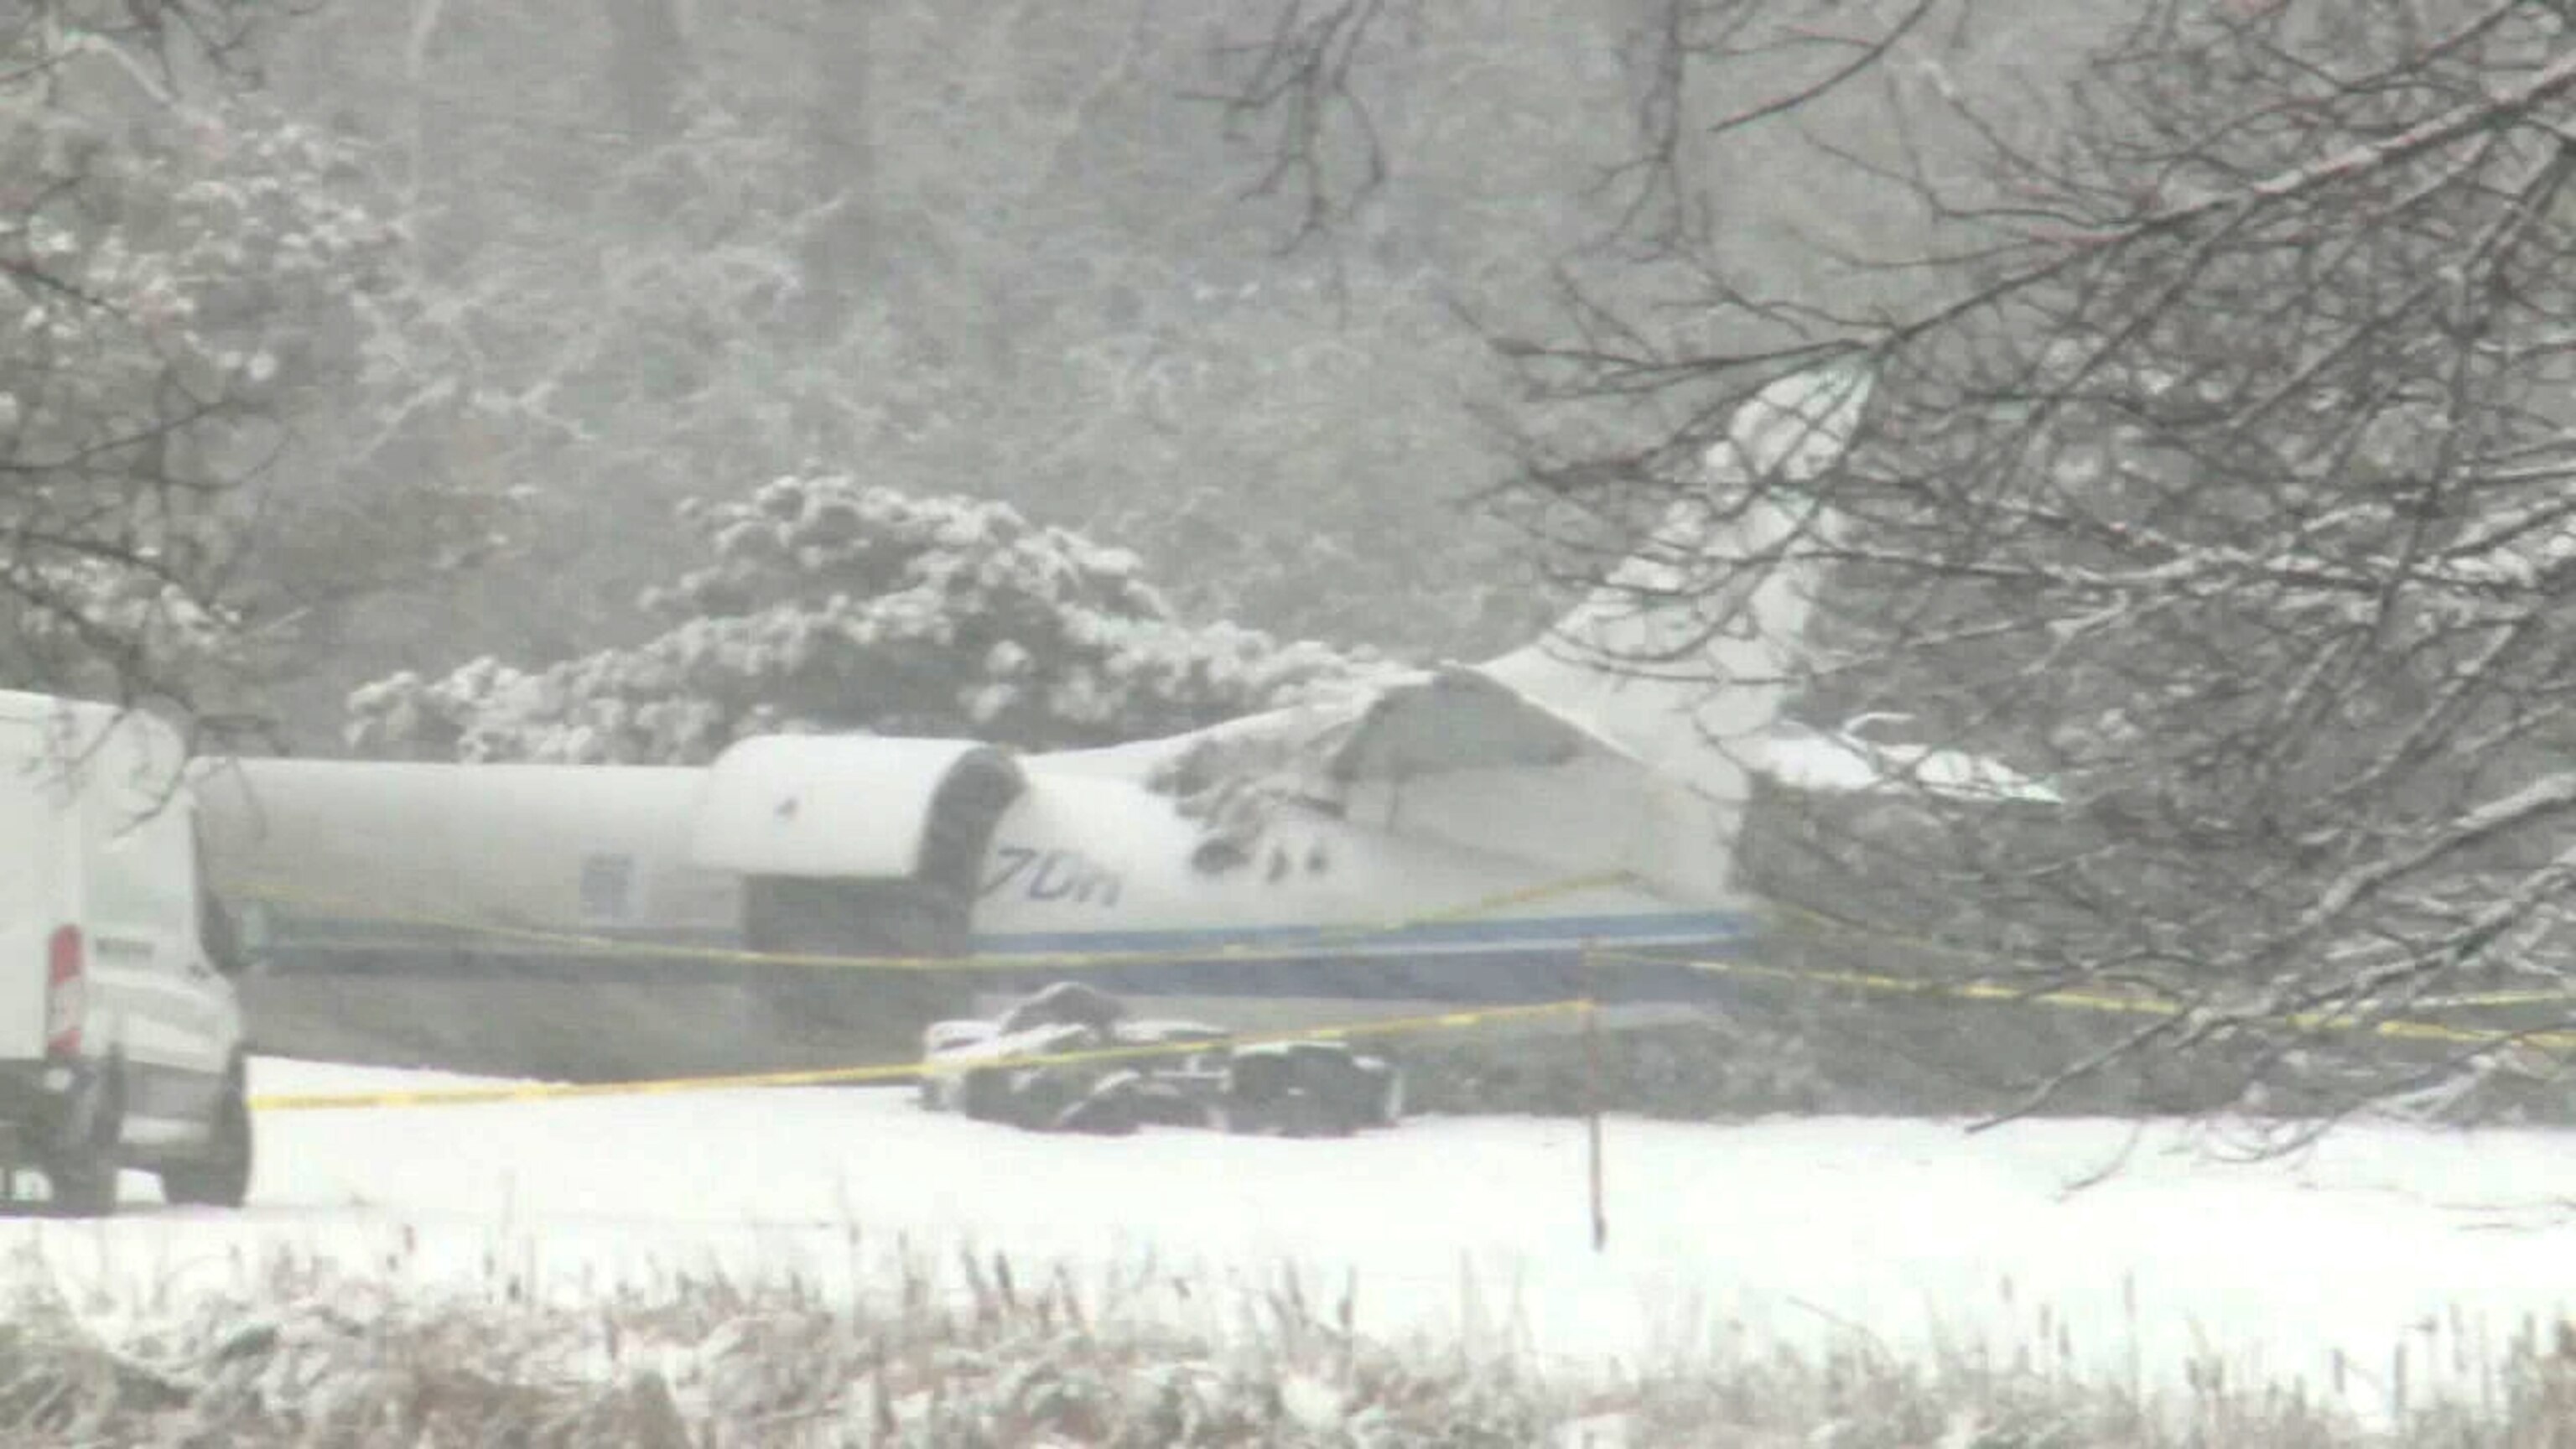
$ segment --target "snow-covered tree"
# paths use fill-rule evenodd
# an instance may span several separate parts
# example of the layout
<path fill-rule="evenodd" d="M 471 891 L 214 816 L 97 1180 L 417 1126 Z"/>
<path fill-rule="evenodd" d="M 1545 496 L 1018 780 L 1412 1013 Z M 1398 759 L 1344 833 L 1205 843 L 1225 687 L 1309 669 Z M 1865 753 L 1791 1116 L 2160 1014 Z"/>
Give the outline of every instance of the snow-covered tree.
<path fill-rule="evenodd" d="M 350 744 L 364 751 L 452 754 L 468 759 L 678 763 L 703 761 L 734 739 L 755 731 L 840 729 L 989 739 L 1035 748 L 1096 744 L 1172 732 L 1282 703 L 1377 666 L 1373 660 L 1311 643 L 1287 644 L 1240 626 L 1184 624 L 1140 574 L 1136 556 L 1059 528 L 1034 526 L 1008 505 L 953 496 L 915 497 L 839 475 L 780 477 L 740 499 L 684 504 L 683 519 L 710 557 L 704 565 L 646 593 L 641 606 L 671 627 L 638 646 L 600 651 L 530 672 L 485 657 L 434 681 L 405 672 L 360 689 L 350 698 Z"/>
<path fill-rule="evenodd" d="M 265 551 L 309 545 L 273 486 L 319 396 L 349 386 L 381 314 L 385 263 L 399 242 L 356 143 L 266 105 L 233 73 L 272 7 L 248 3 L 86 4 L 57 0 L 16 8 L 0 25 L 0 594 L 0 679 L 15 685 L 121 697 L 155 695 L 194 706 L 242 707 L 228 690 L 271 644 L 277 603 Z M 424 490 L 405 489 L 372 501 L 378 511 Z"/>
<path fill-rule="evenodd" d="M 819 318 L 798 252 L 836 213 L 836 198 L 815 191 L 789 136 L 770 119 L 693 101 L 660 133 L 585 153 L 586 174 L 557 169 L 538 179 L 474 173 L 492 192 L 460 199 L 437 192 L 416 202 L 416 244 L 403 254 L 398 277 L 411 308 L 368 354 L 377 382 L 337 418 L 329 442 L 364 480 L 414 479 L 515 504 L 502 548 L 483 550 L 472 570 L 424 570 L 379 601 L 334 619 L 331 667 L 342 688 L 393 661 L 453 646 L 562 652 L 601 638 L 632 637 L 625 600 L 681 563 L 688 540 L 668 526 L 672 508 L 715 478 L 851 453 L 865 436 L 872 407 L 904 406 L 904 370 L 871 348 L 880 334 L 868 318 Z M 871 401 L 853 401 L 849 378 L 883 378 Z"/>
<path fill-rule="evenodd" d="M 2165 1002 L 2108 1054 L 2178 1054 L 2251 1096 L 2330 1080 L 2344 1100 L 2478 1080 L 2501 1059 L 2506 1035 L 2565 1020 L 2576 946 L 2561 917 L 2576 874 L 2576 498 L 2569 317 L 2576 316 L 2576 44 L 2565 5 L 2537 0 L 2163 0 L 2101 12 L 1918 0 L 1877 7 L 1668 0 L 1639 35 L 1641 145 L 1612 222 L 1634 263 L 1686 284 L 1649 309 L 1613 293 L 1514 351 L 1532 386 L 1522 498 L 1538 516 L 1651 520 L 1678 497 L 1707 503 L 1716 423 L 1781 375 L 1846 359 L 1877 381 L 1866 425 L 1823 491 L 1838 525 L 1710 572 L 1713 581 L 1799 559 L 1832 571 L 1805 680 L 1809 708 L 1835 715 L 1883 710 L 2051 777 L 2068 803 L 2040 828 L 1923 801 L 1903 874 L 1930 913 L 1862 922 L 1900 938 L 1954 935 L 1947 967 L 2119 987 Z M 1712 158 L 1779 117 L 1822 126 L 1858 82 L 1903 104 L 1900 123 L 1831 133 L 1812 165 L 1866 177 L 1933 230 L 1853 239 L 1839 291 L 1802 290 L 1742 266 Z M 1355 46 L 1405 8 L 1389 0 L 1291 6 L 1246 100 L 1292 123 L 1278 134 L 1290 158 L 1349 156 Z M 2079 51 L 2056 76 L 1961 60 L 1953 37 L 2009 25 Z M 2505 986 L 2521 994 L 2499 1014 L 2461 1016 L 2448 999 Z M 1714 486 L 1720 507 L 1785 485 L 1735 477 Z M 1879 892 L 1826 892 L 1835 907 L 1872 915 Z"/>

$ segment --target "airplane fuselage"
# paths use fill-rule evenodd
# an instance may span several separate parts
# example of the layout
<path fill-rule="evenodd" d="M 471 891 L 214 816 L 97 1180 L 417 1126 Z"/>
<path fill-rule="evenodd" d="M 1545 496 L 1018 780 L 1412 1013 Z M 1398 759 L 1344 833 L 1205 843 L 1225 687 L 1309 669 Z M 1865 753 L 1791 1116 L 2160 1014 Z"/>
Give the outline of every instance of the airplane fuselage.
<path fill-rule="evenodd" d="M 1228 848 L 1172 799 L 1126 774 L 1055 768 L 1036 756 L 965 871 L 925 889 L 854 874 L 767 875 L 711 867 L 700 858 L 714 770 L 286 761 L 234 761 L 200 784 L 212 872 L 263 964 L 247 983 L 253 1037 L 265 1051 L 590 1077 L 820 1065 L 903 1056 L 926 1014 L 953 1014 L 982 998 L 1076 975 L 1126 994 L 1370 1002 L 1551 1000 L 1582 993 L 1586 945 L 1708 954 L 1741 946 L 1750 921 L 1728 898 L 1676 899 L 1602 869 L 1420 836 L 1348 815 L 1400 808 L 1400 801 L 1280 802 L 1248 843 Z M 760 824 L 813 824 L 824 846 L 848 838 L 801 783 L 800 810 L 762 793 L 745 807 Z M 872 959 L 950 957 L 953 964 L 875 968 Z M 804 913 L 786 928 L 763 916 L 790 906 Z"/>

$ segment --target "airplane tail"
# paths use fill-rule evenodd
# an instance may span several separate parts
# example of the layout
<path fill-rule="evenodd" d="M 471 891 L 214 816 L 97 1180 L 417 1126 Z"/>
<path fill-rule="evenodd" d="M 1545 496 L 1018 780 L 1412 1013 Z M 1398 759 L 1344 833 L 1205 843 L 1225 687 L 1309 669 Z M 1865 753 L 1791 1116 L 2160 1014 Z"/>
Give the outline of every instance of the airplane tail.
<path fill-rule="evenodd" d="M 1745 403 L 1729 421 L 1726 438 L 1707 452 L 1708 494 L 1674 504 L 1659 530 L 1538 641 L 1480 666 L 1480 671 L 1724 802 L 1747 798 L 1749 771 L 1786 695 L 1801 636 L 1812 613 L 1817 547 L 1829 538 L 1829 509 L 1797 488 L 1839 460 L 1857 424 L 1872 382 L 1864 370 L 1832 368 L 1782 378 Z"/>

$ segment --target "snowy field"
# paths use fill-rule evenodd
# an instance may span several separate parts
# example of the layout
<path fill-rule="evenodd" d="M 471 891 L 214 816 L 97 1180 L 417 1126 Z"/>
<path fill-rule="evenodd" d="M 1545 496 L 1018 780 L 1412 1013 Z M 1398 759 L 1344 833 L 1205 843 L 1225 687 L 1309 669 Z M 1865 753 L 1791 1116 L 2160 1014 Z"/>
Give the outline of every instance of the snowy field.
<path fill-rule="evenodd" d="M 2232 1380 L 2331 1382 L 2340 1350 L 2347 1396 L 2367 1412 L 2404 1344 L 2415 1392 L 2483 1362 L 2576 1294 L 2576 1136 L 2532 1130 L 2461 1135 L 2357 1124 L 2297 1160 L 2244 1165 L 2211 1136 L 2105 1122 L 2032 1122 L 1972 1135 L 1949 1123 L 1848 1119 L 1685 1125 L 1614 1119 L 1608 1133 L 1609 1251 L 1590 1246 L 1580 1122 L 1432 1118 L 1350 1141 L 1296 1141 L 1165 1130 L 1119 1140 L 1051 1138 L 921 1113 L 903 1092 L 817 1089 L 264 1115 L 252 1205 L 238 1214 L 160 1208 L 149 1178 L 128 1176 L 129 1210 L 109 1223 L 6 1222 L 0 1234 L 42 1258 L 78 1303 L 164 1305 L 235 1288 L 280 1256 L 428 1290 L 577 1301 L 688 1275 L 873 1287 L 903 1264 L 1005 1253 L 1024 1282 L 1064 1266 L 1097 1300 L 1219 1331 L 1295 1278 L 1308 1300 L 1331 1306 L 1355 1282 L 1357 1327 L 1383 1340 L 1428 1335 L 1558 1357 L 1656 1367 L 1720 1346 L 1865 1335 L 1890 1349 L 2014 1353 L 2119 1385 L 2177 1382 L 2188 1359 L 2223 1360 Z M 339 1091 L 435 1083 L 435 1077 L 270 1060 L 256 1064 L 257 1092 Z"/>

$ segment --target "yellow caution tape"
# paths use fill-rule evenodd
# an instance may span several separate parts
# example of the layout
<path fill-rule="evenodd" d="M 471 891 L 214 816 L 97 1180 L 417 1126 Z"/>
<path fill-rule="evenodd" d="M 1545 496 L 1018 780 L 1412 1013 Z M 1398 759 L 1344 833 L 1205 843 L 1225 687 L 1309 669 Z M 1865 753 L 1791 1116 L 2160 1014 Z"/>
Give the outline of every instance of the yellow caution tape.
<path fill-rule="evenodd" d="M 1459 1030 L 1598 1010 L 1593 998 L 1467 1009 L 1432 1014 L 1237 1034 L 1213 1039 L 1113 1046 L 1050 1053 L 596 1083 L 512 1083 L 487 1086 L 331 1093 L 263 1094 L 251 1100 L 255 1111 L 277 1112 L 464 1105 L 890 1082 L 976 1071 L 1110 1063 L 1308 1040 L 1349 1040 Z M 1988 981 L 1948 981 L 1865 972 L 1803 969 L 1737 961 L 1681 960 L 1638 952 L 1596 948 L 1586 954 L 1597 965 L 1633 963 L 1809 985 L 1963 1000 L 2130 1014 L 2182 1016 L 2196 1009 L 2188 1003 L 2137 995 L 2024 986 Z M 2466 1028 L 2413 1020 L 2375 1020 L 2349 1013 L 2300 1012 L 2275 1017 L 2279 1023 L 2305 1030 L 2355 1031 L 2391 1038 L 2468 1045 L 2520 1045 L 2551 1051 L 2576 1051 L 2576 1031 L 2523 1032 L 2497 1028 Z"/>
<path fill-rule="evenodd" d="M 1208 1040 L 1151 1043 L 990 1058 L 930 1060 L 860 1066 L 600 1083 L 513 1083 L 488 1086 L 359 1092 L 264 1094 L 251 1099 L 253 1110 L 275 1112 L 480 1104 L 901 1081 L 929 1075 L 961 1075 L 973 1071 L 1108 1063 L 1302 1041 L 1363 1039 L 1453 1030 L 1587 1012 L 1596 1008 L 1587 998 L 1232 1035 Z"/>
<path fill-rule="evenodd" d="M 863 956 L 807 952 L 780 952 L 645 941 L 424 914 L 403 913 L 261 885 L 233 893 L 235 899 L 340 913 L 344 920 L 420 927 L 552 948 L 569 954 L 704 961 L 721 964 L 892 971 L 1059 971 L 1216 961 L 1247 962 L 1300 959 L 1323 947 L 1348 947 L 1424 926 L 1471 919 L 1557 897 L 1632 882 L 1626 872 L 1601 872 L 1520 888 L 1385 924 L 1322 927 L 1296 940 L 1275 945 L 1213 944 L 1182 950 L 1152 950 L 1014 953 L 979 956 Z M 374 941 L 364 945 L 453 948 L 455 941 Z"/>
<path fill-rule="evenodd" d="M 1810 972 L 1725 963 L 1692 963 L 1709 969 L 1723 967 L 1738 974 L 1793 976 L 1863 989 L 1913 991 L 1936 989 L 1943 994 L 1974 999 L 2027 1001 L 2043 1005 L 2148 1014 L 2178 1014 L 2188 1008 L 2179 1003 L 2147 996 L 2045 990 L 1988 983 L 1927 983 L 1922 979 L 1856 973 Z M 2283 1023 L 2310 1029 L 2358 1030 L 2394 1037 L 2476 1044 L 2547 1042 L 2559 1035 L 2499 1028 L 2478 1028 L 2400 1019 L 2372 1019 L 2368 1013 L 2355 1009 L 2333 1013 L 2294 1013 L 2277 1018 Z M 1762 910 L 1837 934 L 1855 936 L 1925 954 L 1984 965 L 1993 954 L 1913 935 L 1859 926 L 1786 901 L 1765 900 Z M 2403 1004 L 2415 1011 L 2472 1010 L 2576 1003 L 2576 988 L 2518 990 L 2438 995 Z"/>
<path fill-rule="evenodd" d="M 1929 937 L 1858 924 L 1786 900 L 1766 897 L 1757 904 L 1759 914 L 1784 918 L 1829 934 L 1860 939 L 1879 945 L 1900 947 L 1921 954 L 1980 964 L 1992 959 L 1993 952 L 1942 942 Z"/>
<path fill-rule="evenodd" d="M 2146 996 L 2022 986 L 1986 981 L 1950 981 L 1869 973 L 1766 966 L 1758 963 L 1706 960 L 1678 960 L 1635 952 L 1596 952 L 1597 960 L 1683 968 L 1708 974 L 1741 976 L 1882 992 L 2104 1012 L 2181 1017 L 2200 1009 L 2192 1004 Z M 2409 1019 L 2377 1019 L 2362 1013 L 2309 1011 L 2278 1014 L 2264 1019 L 2299 1030 L 2352 1032 L 2389 1038 L 2477 1046 L 2520 1045 L 2547 1051 L 2576 1051 L 2576 1030 L 2525 1030 L 2467 1027 Z"/>
<path fill-rule="evenodd" d="M 2551 988 L 2452 994 L 2428 998 L 2417 1003 L 2420 1007 L 2437 1010 L 2502 1008 L 2522 1006 L 2565 1005 L 2576 1001 L 2576 989 Z"/>
<path fill-rule="evenodd" d="M 236 897 L 328 912 L 359 920 L 546 946 L 567 953 L 765 966 L 896 971 L 1043 972 L 1217 961 L 1253 963 L 1309 957 L 1320 947 L 1354 946 L 1426 925 L 1470 919 L 1568 894 L 1637 882 L 1629 872 L 1611 870 L 1518 888 L 1394 922 L 1319 929 L 1299 940 L 1275 945 L 1202 945 L 1188 950 L 1055 952 L 979 956 L 860 956 L 658 943 L 454 917 L 399 913 L 258 884 Z M 272 1095 L 252 1104 L 267 1111 L 457 1104 L 908 1080 L 929 1071 L 966 1070 L 951 1063 L 912 1063 L 594 1084 L 536 1084 L 373 1093 Z M 2134 1015 L 2184 1016 L 2197 1008 L 2171 997 L 1771 965 L 1741 961 L 1694 960 L 1592 947 L 1586 959 L 1599 964 L 1640 963 L 1817 986 Z M 1108 1048 L 975 1063 L 993 1068 L 1094 1063 L 1281 1041 L 1433 1031 L 1588 1009 L 1582 1000 L 1180 1043 Z M 2555 1051 L 2576 1050 L 2576 1031 L 2466 1027 L 2346 1011 L 2285 1013 L 2272 1020 L 2297 1028 L 2476 1046 L 2517 1044 Z M 1936 940 L 1860 926 L 1792 903 L 1766 899 L 1760 909 L 1828 931 L 1981 965 L 1992 954 Z M 2414 1003 L 2419 1011 L 2536 1005 L 2576 1000 L 2576 991 L 2512 991 L 2439 997 Z M 453 939 L 430 942 L 371 941 L 367 945 L 455 946 Z"/>
<path fill-rule="evenodd" d="M 2148 1014 L 2175 1014 L 2184 1009 L 2180 1004 L 2141 996 L 2032 987 L 1985 981 L 1953 981 L 1873 973 L 1773 966 L 1752 962 L 1678 959 L 1632 951 L 1596 950 L 1594 958 L 1606 962 L 1677 966 L 1705 974 L 1745 976 L 1823 986 L 1836 986 L 1887 993 L 1920 994 L 1973 1000 L 2048 1005 L 2103 1011 Z"/>

